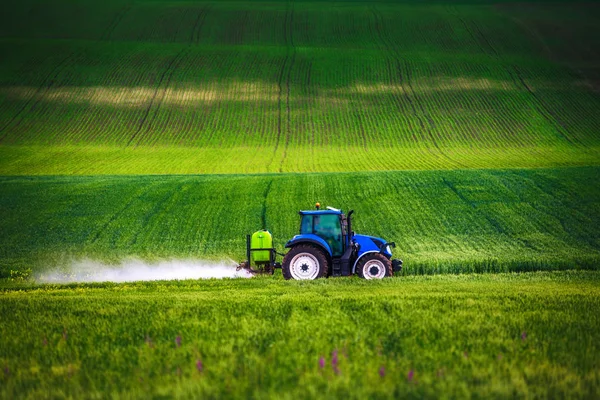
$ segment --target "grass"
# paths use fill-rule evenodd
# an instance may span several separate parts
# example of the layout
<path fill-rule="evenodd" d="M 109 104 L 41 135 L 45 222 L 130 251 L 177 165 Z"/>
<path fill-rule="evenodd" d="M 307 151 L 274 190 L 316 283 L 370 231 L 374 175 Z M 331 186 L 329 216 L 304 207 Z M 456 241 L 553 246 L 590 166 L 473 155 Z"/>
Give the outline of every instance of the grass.
<path fill-rule="evenodd" d="M 114 2 L 74 7 L 61 2 L 24 4 L 30 15 L 19 21 L 19 5 L 8 5 L 10 20 L 0 28 L 0 49 L 5 56 L 0 62 L 0 175 L 95 174 L 334 172 L 421 169 L 516 168 L 599 165 L 600 100 L 596 88 L 598 59 L 592 50 L 599 45 L 591 32 L 597 30 L 600 8 L 593 4 L 518 5 L 409 3 L 249 2 Z M 56 24 L 34 18 L 50 8 L 66 17 L 75 12 L 93 12 L 97 17 L 84 26 L 76 23 Z"/>
<path fill-rule="evenodd" d="M 225 1 L 25 0 L 1 2 L 0 14 L 0 398 L 279 398 L 599 398 L 600 232 L 600 128 L 598 3 L 489 1 Z M 40 285 L 31 280 L 49 268 L 65 269 L 86 258 L 114 264 L 132 257 L 148 260 L 244 258 L 244 235 L 266 226 L 273 232 L 278 249 L 298 230 L 298 209 L 309 209 L 315 202 L 355 210 L 355 230 L 397 242 L 396 255 L 406 261 L 402 276 L 370 283 L 354 277 L 304 282 L 284 282 L 280 276 L 242 280 Z"/>
<path fill-rule="evenodd" d="M 379 283 L 344 278 L 311 282 L 286 282 L 271 278 L 250 280 L 196 281 L 55 286 L 18 285 L 0 290 L 0 383 L 0 398 L 106 397 L 299 398 L 329 397 L 372 398 L 474 397 L 479 398 L 544 398 L 548 397 L 595 398 L 599 393 L 600 276 L 599 272 L 566 272 L 393 278 Z"/>
<path fill-rule="evenodd" d="M 547 269 L 597 268 L 600 255 L 600 216 L 599 211 L 600 193 L 597 185 L 590 185 L 600 173 L 596 167 L 530 170 L 406 171 L 373 173 L 170 176 L 9 177 L 0 179 L 0 231 L 0 271 L 6 279 L 13 270 L 38 272 L 49 266 L 69 264 L 73 259 L 90 258 L 111 261 L 134 257 L 152 260 L 169 258 L 242 260 L 245 255 L 245 235 L 263 227 L 272 230 L 279 250 L 299 229 L 298 209 L 312 209 L 315 203 L 356 210 L 354 228 L 358 232 L 382 237 L 397 243 L 396 255 L 405 261 L 405 274 L 523 271 Z"/>

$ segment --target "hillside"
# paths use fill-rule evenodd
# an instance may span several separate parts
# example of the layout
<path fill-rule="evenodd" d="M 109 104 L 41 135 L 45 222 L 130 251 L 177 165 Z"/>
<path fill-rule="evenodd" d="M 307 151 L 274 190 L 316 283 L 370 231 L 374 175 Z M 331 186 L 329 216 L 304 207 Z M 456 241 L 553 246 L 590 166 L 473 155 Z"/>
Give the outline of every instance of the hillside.
<path fill-rule="evenodd" d="M 5 5 L 0 22 L 0 156 L 0 175 L 72 174 L 161 174 L 365 171 L 421 169 L 506 168 L 599 165 L 600 156 L 599 36 L 600 6 L 596 4 L 491 3 L 484 1 L 451 3 L 393 2 L 199 2 L 123 1 L 99 2 L 28 1 Z"/>

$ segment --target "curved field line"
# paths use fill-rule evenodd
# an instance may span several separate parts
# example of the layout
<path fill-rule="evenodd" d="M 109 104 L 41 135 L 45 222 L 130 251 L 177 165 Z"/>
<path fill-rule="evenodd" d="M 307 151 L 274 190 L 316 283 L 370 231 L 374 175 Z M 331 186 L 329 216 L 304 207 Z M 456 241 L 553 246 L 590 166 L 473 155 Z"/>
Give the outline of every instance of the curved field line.
<path fill-rule="evenodd" d="M 184 187 L 188 180 L 184 180 L 173 190 L 167 191 L 166 195 L 162 196 L 160 200 L 154 201 L 154 205 L 151 210 L 144 214 L 143 220 L 141 223 L 141 229 L 137 231 L 132 239 L 130 240 L 129 245 L 132 246 L 136 244 L 141 233 L 146 231 L 145 229 L 149 222 L 152 217 L 157 214 L 160 216 L 165 216 L 165 211 L 163 205 L 172 198 L 180 193 L 182 188 Z"/>
<path fill-rule="evenodd" d="M 293 27 L 294 7 L 293 3 L 292 3 L 289 21 L 289 43 L 291 48 L 292 54 L 290 64 L 287 70 L 286 83 L 286 114 L 287 118 L 286 135 L 282 158 L 281 159 L 279 168 L 279 172 L 283 172 L 283 164 L 286 158 L 290 140 L 292 134 L 290 101 L 291 87 L 291 76 L 294 66 L 297 54 L 292 35 Z"/>
<path fill-rule="evenodd" d="M 289 2 L 287 7 L 286 5 L 286 14 L 283 26 L 284 32 L 284 40 L 286 48 L 286 55 L 283 63 L 280 69 L 278 76 L 278 91 L 277 102 L 278 108 L 277 115 L 277 134 L 276 139 L 275 146 L 273 150 L 271 159 L 267 165 L 269 165 L 273 162 L 280 144 L 282 131 L 282 121 L 283 117 L 282 112 L 283 84 L 283 80 L 288 62 L 289 58 L 288 35 L 288 30 L 292 28 L 288 26 L 288 24 Z"/>
<path fill-rule="evenodd" d="M 5 124 L 0 129 L 0 133 L 4 132 L 6 129 L 16 121 L 18 122 L 14 127 L 19 126 L 21 119 L 18 119 L 24 111 L 28 109 L 34 109 L 39 102 L 42 96 L 40 96 L 54 85 L 56 79 L 70 59 L 76 55 L 79 51 L 75 51 L 71 53 L 56 65 L 44 78 L 41 84 L 35 92 L 14 116 Z M 8 133 L 4 133 L 0 138 L 0 143 L 3 141 Z"/>
<path fill-rule="evenodd" d="M 397 62 L 397 71 L 400 75 L 401 81 L 401 85 L 404 89 L 406 87 L 403 83 L 404 79 L 402 79 L 402 63 L 406 65 L 406 79 L 408 88 L 412 94 L 413 99 L 408 91 L 404 90 L 404 93 L 408 101 L 410 102 L 413 113 L 418 120 L 423 131 L 427 133 L 438 153 L 441 157 L 462 168 L 466 168 L 463 164 L 449 157 L 440 147 L 431 129 L 435 125 L 432 125 L 433 121 L 422 105 L 416 99 L 412 85 L 410 81 L 410 69 L 403 57 L 398 52 L 393 44 L 384 36 L 382 31 L 383 21 L 383 17 L 374 4 L 371 9 L 371 10 L 376 20 L 376 30 L 382 42 L 387 49 L 395 58 Z M 430 126 L 426 127 L 422 119 L 418 114 L 413 101 L 414 101 L 421 112 L 428 120 Z"/>
<path fill-rule="evenodd" d="M 576 146 L 579 143 L 576 143 L 570 138 L 566 132 L 566 128 L 563 123 L 554 112 L 549 109 L 546 105 L 535 93 L 527 84 L 523 78 L 518 68 L 514 64 L 512 68 L 517 77 L 518 80 L 530 95 L 534 98 L 541 108 L 543 112 L 541 114 L 550 124 L 554 126 L 559 134 L 566 140 L 571 144 Z"/>
<path fill-rule="evenodd" d="M 103 40 L 107 41 L 111 40 L 111 37 L 114 31 L 118 26 L 121 22 L 126 14 L 131 10 L 132 6 L 130 3 L 120 10 L 105 31 L 99 40 Z"/>
<path fill-rule="evenodd" d="M 191 34 L 190 39 L 190 43 L 198 44 L 200 39 L 200 32 L 206 20 L 207 15 L 212 7 L 212 4 L 209 4 L 201 9 L 195 22 Z"/>
<path fill-rule="evenodd" d="M 133 195 L 118 211 L 111 215 L 111 216 L 102 226 L 96 233 L 92 239 L 90 243 L 96 243 L 99 239 L 102 234 L 110 225 L 113 222 L 123 214 L 128 208 L 134 204 L 136 200 L 140 198 L 143 195 L 149 192 L 155 185 L 148 185 L 148 186 L 140 190 Z"/>
<path fill-rule="evenodd" d="M 538 104 L 542 111 L 540 114 L 556 129 L 560 136 L 574 146 L 578 145 L 568 134 L 565 125 L 556 114 L 556 113 L 549 109 L 549 108 L 542 99 L 540 99 L 524 80 L 518 68 L 514 65 L 511 66 L 512 72 L 517 76 L 516 81 L 508 66 L 502 64 L 515 83 L 519 83 L 533 98 L 536 104 Z M 473 20 L 470 25 L 474 27 L 478 33 L 479 37 L 483 40 L 491 51 L 492 56 L 501 61 L 501 55 L 495 48 L 484 34 L 476 23 Z M 470 34 L 474 37 L 474 35 L 470 29 L 468 24 L 457 13 L 457 17 L 464 25 Z M 490 53 L 482 47 L 481 48 L 485 53 L 490 54 Z"/>
<path fill-rule="evenodd" d="M 186 51 L 188 51 L 187 49 L 183 49 L 175 55 L 171 60 L 161 75 L 155 89 L 149 104 L 145 111 L 136 131 L 134 133 L 130 138 L 127 144 L 128 147 L 138 136 L 145 124 L 149 114 L 153 106 L 157 99 L 159 91 L 161 90 L 162 83 L 167 75 L 167 88 L 174 72 L 174 68 L 176 68 L 176 63 L 181 62 L 181 58 Z M 146 132 L 150 129 L 152 120 L 147 126 Z M 161 103 L 164 96 L 158 102 L 159 108 Z M 166 91 L 165 87 L 162 91 Z"/>

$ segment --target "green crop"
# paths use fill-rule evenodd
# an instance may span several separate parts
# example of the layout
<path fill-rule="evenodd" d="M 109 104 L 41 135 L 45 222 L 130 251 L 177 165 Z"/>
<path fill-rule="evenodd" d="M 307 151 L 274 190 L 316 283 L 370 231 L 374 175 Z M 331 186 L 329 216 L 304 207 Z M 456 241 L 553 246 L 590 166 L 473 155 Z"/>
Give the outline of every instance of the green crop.
<path fill-rule="evenodd" d="M 598 268 L 600 257 L 600 186 L 592 184 L 600 172 L 597 167 L 538 170 L 411 171 L 343 174 L 307 174 L 106 177 L 8 177 L 0 179 L 0 247 L 2 251 L 0 270 L 6 279 L 10 272 L 31 269 L 34 275 L 48 266 L 67 265 L 74 259 L 95 258 L 111 262 L 134 256 L 150 260 L 172 258 L 195 259 L 232 259 L 240 262 L 245 256 L 245 235 L 262 228 L 271 230 L 279 252 L 299 228 L 298 209 L 312 209 L 318 200 L 324 205 L 356 210 L 353 227 L 359 233 L 375 235 L 397 243 L 396 255 L 405 261 L 405 274 L 523 271 L 546 269 Z"/>
<path fill-rule="evenodd" d="M 598 165 L 600 158 L 600 104 L 593 73 L 597 61 L 589 50 L 597 47 L 598 9 L 592 5 L 572 7 L 570 3 L 524 7 L 481 5 L 408 2 L 389 3 L 277 2 L 85 2 L 85 6 L 75 7 L 68 1 L 9 4 L 0 22 L 0 175 L 72 174 L 159 174 L 365 171 L 423 169 L 506 168 Z M 90 15 L 85 24 L 72 15 L 82 8 Z"/>
<path fill-rule="evenodd" d="M 55 286 L 20 285 L 0 291 L 0 398 L 194 397 L 199 398 L 437 398 L 441 397 L 510 398 L 596 398 L 600 394 L 598 362 L 600 355 L 600 276 L 598 272 L 558 272 L 546 273 L 391 278 L 380 282 L 367 282 L 354 277 L 308 282 L 290 282 L 272 279 L 195 281 Z"/>
<path fill-rule="evenodd" d="M 600 284 L 600 100 L 598 85 L 600 7 L 597 3 L 467 0 L 299 1 L 7 0 L 0 7 L 0 398 L 565 398 L 600 398 Z M 355 210 L 354 230 L 396 242 L 395 256 L 406 261 L 400 276 L 372 283 L 352 277 L 303 282 L 285 282 L 280 275 L 242 280 L 40 285 L 34 281 L 49 270 L 66 273 L 84 259 L 108 266 L 132 260 L 244 260 L 245 235 L 265 227 L 272 231 L 278 252 L 298 230 L 298 209 L 311 209 L 315 203 Z"/>

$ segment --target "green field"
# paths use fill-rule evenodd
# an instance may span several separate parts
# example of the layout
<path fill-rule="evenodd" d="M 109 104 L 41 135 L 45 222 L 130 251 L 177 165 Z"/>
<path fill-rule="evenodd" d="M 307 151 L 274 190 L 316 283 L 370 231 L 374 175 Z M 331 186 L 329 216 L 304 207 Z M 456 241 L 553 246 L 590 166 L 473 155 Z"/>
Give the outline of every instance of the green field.
<path fill-rule="evenodd" d="M 600 398 L 600 274 L 600 2 L 493 1 L 489 0 L 289 1 L 11 0 L 0 3 L 0 398 L 593 398 Z M 248 280 L 209 280 L 51 285 L 39 283 L 49 273 L 72 278 L 79 268 L 124 268 L 133 261 L 142 265 L 199 265 L 205 261 L 240 262 L 245 255 L 245 235 L 263 227 L 273 232 L 278 251 L 298 229 L 298 212 L 317 203 L 355 211 L 354 230 L 396 241 L 395 256 L 404 259 L 403 273 L 380 282 L 364 282 L 357 277 L 301 282 L 284 282 L 280 274 Z"/>
<path fill-rule="evenodd" d="M 375 3 L 365 2 L 167 2 L 143 1 L 81 2 L 77 8 L 70 2 L 27 1 L 6 7 L 0 27 L 0 143 L 0 175 L 75 174 L 155 174 L 370 171 L 383 170 L 549 167 L 600 164 L 600 99 L 598 95 L 599 39 L 600 6 L 596 4 L 496 4 L 484 1 L 443 4 L 412 2 Z M 84 25 L 74 20 L 88 17 Z"/>
<path fill-rule="evenodd" d="M 304 283 L 268 279 L 147 283 L 121 285 L 19 286 L 0 291 L 0 367 L 0 397 L 59 398 L 165 398 L 392 398 L 597 398 L 600 392 L 598 361 L 600 357 L 600 275 L 596 272 L 557 272 L 545 273 L 390 278 L 379 283 L 343 278 Z"/>
<path fill-rule="evenodd" d="M 356 210 L 354 228 L 358 232 L 383 237 L 397 244 L 397 255 L 405 261 L 404 274 L 521 271 L 582 268 L 598 269 L 600 262 L 600 185 L 591 184 L 600 174 L 598 167 L 539 170 L 405 171 L 381 173 L 196 176 L 8 177 L 0 179 L 3 194 L 0 198 L 0 220 L 2 224 L 0 273 L 7 279 L 12 271 L 37 271 L 87 257 L 114 262 L 131 256 L 149 260 L 172 259 L 232 259 L 240 261 L 245 257 L 245 234 L 266 226 L 273 232 L 278 250 L 283 251 L 285 242 L 299 231 L 298 210 L 312 207 L 313 201 Z"/>

